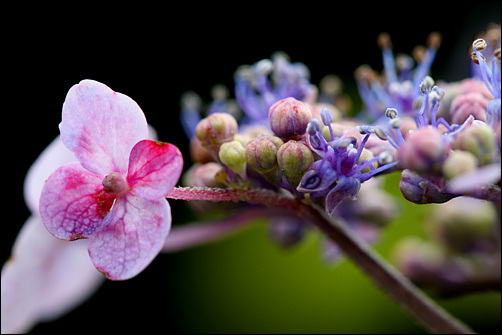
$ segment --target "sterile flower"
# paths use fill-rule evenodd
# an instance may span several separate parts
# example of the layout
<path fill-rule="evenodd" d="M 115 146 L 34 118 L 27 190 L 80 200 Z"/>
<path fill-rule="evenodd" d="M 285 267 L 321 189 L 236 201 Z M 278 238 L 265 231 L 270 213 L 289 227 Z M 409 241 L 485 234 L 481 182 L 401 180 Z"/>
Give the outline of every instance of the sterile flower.
<path fill-rule="evenodd" d="M 39 214 L 38 204 L 44 181 L 58 166 L 76 160 L 75 156 L 65 147 L 58 136 L 40 155 L 30 168 L 24 182 L 24 196 L 26 204 L 32 213 L 22 227 L 13 245 L 11 255 L 2 267 L 1 276 L 1 330 L 3 334 L 26 333 L 39 321 L 49 321 L 57 318 L 70 310 L 94 293 L 104 279 L 95 269 L 85 253 L 87 246 L 87 241 L 83 240 L 71 245 L 52 237 L 44 227 Z"/>
<path fill-rule="evenodd" d="M 148 127 L 144 114 L 136 103 L 129 97 L 113 91 L 104 84 L 90 80 L 84 80 L 70 89 L 64 103 L 60 128 L 62 142 L 80 161 L 61 166 L 48 179 L 44 186 L 40 200 L 40 213 L 44 224 L 48 231 L 57 238 L 70 241 L 89 237 L 88 249 L 90 257 L 95 267 L 110 279 L 121 280 L 131 278 L 143 270 L 160 251 L 171 226 L 170 206 L 164 197 L 177 182 L 181 173 L 183 162 L 181 154 L 175 145 L 148 140 Z"/>

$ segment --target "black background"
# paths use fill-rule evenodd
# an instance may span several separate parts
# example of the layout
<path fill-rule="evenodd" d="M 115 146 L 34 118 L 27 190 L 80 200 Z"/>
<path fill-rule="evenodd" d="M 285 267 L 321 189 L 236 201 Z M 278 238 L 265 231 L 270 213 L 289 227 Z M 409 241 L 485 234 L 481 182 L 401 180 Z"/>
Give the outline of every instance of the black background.
<path fill-rule="evenodd" d="M 410 52 L 416 44 L 424 44 L 429 33 L 436 30 L 443 34 L 443 42 L 432 69 L 434 77 L 457 81 L 468 76 L 469 62 L 467 50 L 474 34 L 484 29 L 487 22 L 500 22 L 500 2 L 477 1 L 472 3 L 404 2 L 398 3 L 380 2 L 376 4 L 336 2 L 332 4 L 303 3 L 274 8 L 269 5 L 245 3 L 229 6 L 202 8 L 195 3 L 181 9 L 154 7 L 144 12 L 132 7 L 124 14 L 118 8 L 104 9 L 101 5 L 61 8 L 29 8 L 33 16 L 18 15 L 4 30 L 5 38 L 2 45 L 4 81 L 2 86 L 3 146 L 3 188 L 4 193 L 1 254 L 2 263 L 8 258 L 13 241 L 29 213 L 24 203 L 22 191 L 23 179 L 30 165 L 58 133 L 62 104 L 69 88 L 83 79 L 93 79 L 104 83 L 114 90 L 130 96 L 140 105 L 148 120 L 158 131 L 160 140 L 178 145 L 183 152 L 188 167 L 187 141 L 178 122 L 179 98 L 184 91 L 194 90 L 208 100 L 211 86 L 218 83 L 226 84 L 232 91 L 234 70 L 241 64 L 251 64 L 280 50 L 289 54 L 292 60 L 305 63 L 311 69 L 312 81 L 316 85 L 325 74 L 335 73 L 345 79 L 348 90 L 354 89 L 353 71 L 361 64 L 368 63 L 377 70 L 382 70 L 381 55 L 375 39 L 381 31 L 390 32 L 395 52 Z M 162 255 L 162 264 L 154 264 L 137 277 L 126 282 L 104 284 L 97 295 L 58 322 L 38 325 L 33 332 L 91 329 L 122 331 L 149 330 L 148 322 L 135 330 L 133 319 L 152 320 L 152 331 L 158 326 L 158 320 L 164 320 L 168 331 L 182 331 L 174 321 L 168 323 L 170 306 L 166 292 L 157 290 L 155 286 L 164 285 L 167 275 L 163 270 L 165 263 L 176 262 L 175 256 Z M 110 311 L 106 301 L 130 295 L 122 309 Z M 143 316 L 132 304 L 150 304 L 157 299 L 164 307 L 160 309 L 145 308 Z M 182 205 L 172 201 L 173 212 Z"/>

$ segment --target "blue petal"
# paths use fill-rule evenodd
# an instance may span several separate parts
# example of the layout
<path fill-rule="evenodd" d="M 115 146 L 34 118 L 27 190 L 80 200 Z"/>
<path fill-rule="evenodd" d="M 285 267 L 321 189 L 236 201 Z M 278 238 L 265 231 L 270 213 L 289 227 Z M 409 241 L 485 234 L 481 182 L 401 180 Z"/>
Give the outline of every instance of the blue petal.
<path fill-rule="evenodd" d="M 349 197 L 353 199 L 357 196 L 360 188 L 360 183 L 358 179 L 350 177 L 340 176 L 337 185 L 326 195 L 325 204 L 325 209 L 328 215 L 332 216 L 336 208 L 345 198 Z"/>
<path fill-rule="evenodd" d="M 305 193 L 310 193 L 311 198 L 315 199 L 326 194 L 329 190 L 332 184 L 336 181 L 337 177 L 337 173 L 331 166 L 330 162 L 325 162 L 322 167 L 322 169 L 318 174 L 318 170 L 321 165 L 322 159 L 312 164 L 310 168 L 305 173 L 297 189 L 299 191 Z"/>

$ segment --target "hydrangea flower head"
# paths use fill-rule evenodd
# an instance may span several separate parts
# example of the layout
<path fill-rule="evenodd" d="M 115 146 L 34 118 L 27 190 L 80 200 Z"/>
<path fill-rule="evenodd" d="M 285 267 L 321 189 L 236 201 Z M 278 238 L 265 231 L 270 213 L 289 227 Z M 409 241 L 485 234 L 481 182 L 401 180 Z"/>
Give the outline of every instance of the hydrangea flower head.
<path fill-rule="evenodd" d="M 160 251 L 171 226 L 170 207 L 164 197 L 177 182 L 181 173 L 183 162 L 180 151 L 172 144 L 147 140 L 148 128 L 144 114 L 139 107 L 131 98 L 113 91 L 105 85 L 95 81 L 85 80 L 71 88 L 65 100 L 60 127 L 62 143 L 75 154 L 79 161 L 61 166 L 48 179 L 44 186 L 40 200 L 40 213 L 44 224 L 48 231 L 57 238 L 70 241 L 83 238 L 89 238 L 88 249 L 93 265 L 110 279 L 121 280 L 133 277 L 143 270 Z"/>

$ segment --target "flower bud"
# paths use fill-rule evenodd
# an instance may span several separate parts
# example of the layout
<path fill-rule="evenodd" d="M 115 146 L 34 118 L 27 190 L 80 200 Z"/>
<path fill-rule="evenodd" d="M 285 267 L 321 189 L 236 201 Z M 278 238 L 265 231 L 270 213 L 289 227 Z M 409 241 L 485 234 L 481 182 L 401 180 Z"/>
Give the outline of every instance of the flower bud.
<path fill-rule="evenodd" d="M 127 181 L 124 176 L 117 172 L 113 172 L 109 174 L 103 179 L 102 183 L 104 187 L 104 191 L 109 194 L 114 195 L 121 194 L 129 190 L 129 187 Z"/>
<path fill-rule="evenodd" d="M 214 113 L 203 119 L 198 123 L 195 132 L 196 136 L 204 146 L 216 146 L 226 142 L 232 141 L 238 127 L 236 120 L 230 114 L 224 113 Z"/>
<path fill-rule="evenodd" d="M 277 153 L 277 160 L 281 170 L 292 187 L 296 188 L 300 182 L 304 173 L 314 162 L 314 157 L 312 152 L 304 142 L 290 140 L 280 147 Z"/>
<path fill-rule="evenodd" d="M 263 173 L 269 172 L 278 168 L 277 155 L 277 151 L 284 143 L 281 139 L 276 136 L 262 134 L 250 141 L 245 149 L 245 160 L 249 166 L 258 172 Z"/>
<path fill-rule="evenodd" d="M 196 164 L 190 167 L 190 168 L 183 176 L 182 181 L 182 185 L 188 186 L 205 187 L 223 187 L 224 185 L 216 180 L 216 176 L 223 168 L 219 163 L 213 162 L 202 164 Z"/>
<path fill-rule="evenodd" d="M 437 165 L 440 161 L 444 153 L 444 149 L 441 135 L 437 129 L 430 126 L 421 128 L 409 134 L 405 143 L 401 145 L 398 151 L 398 156 L 401 164 L 404 168 L 419 172 L 430 172 L 435 169 Z"/>
<path fill-rule="evenodd" d="M 273 220 L 269 226 L 269 233 L 271 238 L 275 243 L 284 248 L 289 248 L 294 246 L 303 239 L 306 233 L 306 226 L 303 220 L 296 217 L 289 217 L 285 216 L 283 217 L 279 217 Z"/>
<path fill-rule="evenodd" d="M 240 141 L 234 140 L 234 141 L 223 143 L 220 148 L 219 153 L 219 157 L 222 163 L 224 164 L 238 174 L 242 175 L 245 171 L 246 167 L 246 161 L 244 157 L 244 147 Z"/>
<path fill-rule="evenodd" d="M 443 203 L 455 197 L 456 196 L 445 191 L 446 185 L 442 179 L 434 180 L 428 179 L 422 177 L 413 171 L 406 169 L 402 173 L 399 185 L 400 190 L 406 200 L 417 204 L 436 203 Z"/>
<path fill-rule="evenodd" d="M 200 163 L 214 162 L 215 160 L 214 156 L 202 145 L 198 138 L 194 136 L 190 141 L 190 146 L 189 148 L 190 152 L 190 156 L 193 162 Z"/>
<path fill-rule="evenodd" d="M 473 115 L 476 120 L 486 121 L 486 114 L 489 100 L 482 94 L 478 92 L 473 92 L 466 94 L 460 95 L 454 98 L 450 106 L 450 114 L 452 123 L 461 124 L 467 119 L 469 115 Z"/>
<path fill-rule="evenodd" d="M 403 274 L 414 282 L 420 284 L 428 284 L 436 280 L 436 273 L 443 267 L 446 257 L 444 252 L 441 247 L 429 242 L 414 236 L 410 236 L 402 239 L 395 246 L 391 257 L 395 265 Z"/>
<path fill-rule="evenodd" d="M 462 174 L 475 170 L 477 166 L 477 160 L 475 156 L 469 152 L 461 150 L 456 150 L 451 152 L 448 157 L 444 162 L 442 166 L 442 170 L 443 174 L 446 179 L 451 179 Z"/>
<path fill-rule="evenodd" d="M 473 124 L 459 134 L 455 139 L 453 143 L 453 148 L 467 151 L 473 154 L 478 160 L 481 165 L 487 164 L 491 162 L 495 148 L 494 132 L 491 127 L 484 125 L 477 125 Z"/>
<path fill-rule="evenodd" d="M 369 160 L 373 158 L 374 157 L 373 152 L 365 148 L 364 147 L 359 158 L 358 163 L 364 160 Z M 371 169 L 368 165 L 368 167 L 362 170 L 361 169 L 361 173 L 365 173 L 371 171 Z M 378 162 L 373 162 L 372 164 L 374 168 L 377 168 L 378 166 Z"/>
<path fill-rule="evenodd" d="M 269 123 L 273 132 L 282 139 L 298 139 L 305 134 L 306 128 L 312 117 L 311 111 L 306 104 L 293 98 L 287 98 L 277 102 L 269 108 Z"/>
<path fill-rule="evenodd" d="M 460 252 L 467 252 L 473 249 L 482 248 L 489 248 L 491 240 L 497 224 L 497 215 L 494 206 L 489 202 L 466 197 L 458 197 L 438 207 L 435 207 L 430 217 L 427 221 L 427 228 L 432 237 L 443 245 L 447 246 L 449 250 Z"/>

